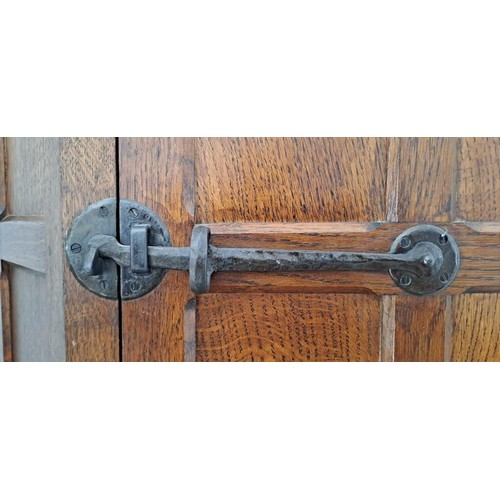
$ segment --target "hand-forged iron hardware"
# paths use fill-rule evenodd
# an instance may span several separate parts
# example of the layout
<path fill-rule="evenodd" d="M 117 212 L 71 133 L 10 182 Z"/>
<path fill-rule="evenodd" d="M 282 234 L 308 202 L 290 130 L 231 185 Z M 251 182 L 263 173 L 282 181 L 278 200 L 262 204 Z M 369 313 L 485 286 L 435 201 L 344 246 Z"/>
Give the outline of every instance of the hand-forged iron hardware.
<path fill-rule="evenodd" d="M 209 292 L 211 275 L 219 271 L 276 272 L 311 271 L 345 271 L 349 270 L 388 271 L 397 286 L 412 294 L 419 295 L 431 295 L 441 291 L 453 281 L 458 271 L 460 259 L 458 246 L 450 234 L 444 230 L 432 225 L 417 225 L 407 230 L 397 237 L 388 254 L 326 251 L 282 250 L 247 248 L 220 248 L 210 244 L 210 229 L 205 226 L 194 226 L 190 247 L 171 247 L 167 230 L 154 213 L 138 203 L 122 200 L 119 206 L 121 244 L 116 237 L 116 227 L 111 227 L 108 221 L 102 221 L 117 208 L 114 200 L 105 200 L 90 207 L 76 219 L 69 233 L 66 245 L 66 251 L 71 268 L 76 277 L 86 288 L 103 297 L 116 298 L 118 282 L 115 263 L 121 269 L 121 293 L 124 300 L 140 297 L 158 285 L 167 270 L 178 270 L 189 271 L 191 289 L 196 293 Z"/>

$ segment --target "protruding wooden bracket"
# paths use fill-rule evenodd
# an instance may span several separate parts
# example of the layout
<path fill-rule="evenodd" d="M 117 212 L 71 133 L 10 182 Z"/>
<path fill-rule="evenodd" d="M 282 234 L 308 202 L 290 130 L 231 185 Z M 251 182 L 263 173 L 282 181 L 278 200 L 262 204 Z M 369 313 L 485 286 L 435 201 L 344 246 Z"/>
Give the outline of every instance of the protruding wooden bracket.
<path fill-rule="evenodd" d="M 9 216 L 0 221 L 0 260 L 42 273 L 46 273 L 47 269 L 48 255 L 48 247 L 46 239 L 46 228 L 44 219 L 33 217 L 21 217 Z"/>

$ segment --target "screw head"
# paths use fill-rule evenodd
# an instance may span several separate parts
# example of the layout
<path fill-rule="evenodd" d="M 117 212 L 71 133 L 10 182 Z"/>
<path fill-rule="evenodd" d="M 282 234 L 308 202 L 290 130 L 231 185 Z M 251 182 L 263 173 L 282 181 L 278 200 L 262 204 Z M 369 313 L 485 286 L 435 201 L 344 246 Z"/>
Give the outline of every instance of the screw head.
<path fill-rule="evenodd" d="M 406 287 L 410 285 L 412 281 L 412 277 L 407 274 L 403 274 L 400 279 L 400 283 L 401 285 Z"/>
<path fill-rule="evenodd" d="M 139 214 L 139 213 L 137 209 L 138 208 L 132 207 L 129 209 L 129 213 L 133 218 L 137 218 Z"/>
<path fill-rule="evenodd" d="M 449 277 L 448 273 L 444 272 L 439 276 L 439 278 L 440 282 L 444 284 L 448 282 L 449 281 Z"/>
<path fill-rule="evenodd" d="M 78 243 L 73 243 L 70 248 L 73 253 L 80 253 L 81 251 L 81 245 Z"/>
<path fill-rule="evenodd" d="M 141 284 L 135 281 L 134 281 L 130 283 L 130 288 L 133 293 L 134 291 L 134 293 L 139 291 L 141 287 Z"/>
<path fill-rule="evenodd" d="M 406 249 L 410 247 L 411 245 L 411 241 L 409 237 L 407 236 L 402 237 L 400 243 L 401 248 Z"/>
<path fill-rule="evenodd" d="M 442 245 L 444 245 L 448 243 L 448 235 L 445 233 L 444 233 L 439 236 L 439 243 Z"/>
<path fill-rule="evenodd" d="M 100 206 L 99 212 L 102 217 L 106 217 L 109 213 L 109 211 L 107 207 L 106 206 L 102 206 L 101 208 Z"/>
<path fill-rule="evenodd" d="M 106 290 L 109 289 L 109 282 L 105 280 L 101 280 L 103 281 L 100 281 L 100 287 L 102 290 Z"/>

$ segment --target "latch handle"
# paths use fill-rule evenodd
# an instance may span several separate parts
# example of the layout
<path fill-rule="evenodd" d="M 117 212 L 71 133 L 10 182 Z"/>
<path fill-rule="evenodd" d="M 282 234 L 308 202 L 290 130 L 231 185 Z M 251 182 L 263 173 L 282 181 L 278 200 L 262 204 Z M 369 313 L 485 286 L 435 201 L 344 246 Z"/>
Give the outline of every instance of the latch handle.
<path fill-rule="evenodd" d="M 120 244 L 115 236 L 99 234 L 90 237 L 87 242 L 83 263 L 79 269 L 71 258 L 71 234 L 66 247 L 73 272 L 84 285 L 88 279 L 102 276 L 111 260 L 126 272 L 128 290 L 138 292 L 142 295 L 157 285 L 158 279 L 150 283 L 147 276 L 156 276 L 155 272 L 175 269 L 189 272 L 191 290 L 199 294 L 209 292 L 212 273 L 221 271 L 240 272 L 348 271 L 355 270 L 379 272 L 389 272 L 396 285 L 409 293 L 417 295 L 428 295 L 438 293 L 451 284 L 458 272 L 460 259 L 458 246 L 452 237 L 441 228 L 430 225 L 417 225 L 405 231 L 395 239 L 388 253 L 342 252 L 334 251 L 283 250 L 252 248 L 221 248 L 210 244 L 210 229 L 205 225 L 194 226 L 190 247 L 173 247 L 169 245 L 152 244 L 150 231 L 154 223 L 148 210 L 148 223 L 130 221 L 128 228 L 130 245 Z M 129 291 L 124 298 L 134 298 Z M 105 297 L 92 286 L 91 290 Z M 170 241 L 167 233 L 165 241 Z"/>

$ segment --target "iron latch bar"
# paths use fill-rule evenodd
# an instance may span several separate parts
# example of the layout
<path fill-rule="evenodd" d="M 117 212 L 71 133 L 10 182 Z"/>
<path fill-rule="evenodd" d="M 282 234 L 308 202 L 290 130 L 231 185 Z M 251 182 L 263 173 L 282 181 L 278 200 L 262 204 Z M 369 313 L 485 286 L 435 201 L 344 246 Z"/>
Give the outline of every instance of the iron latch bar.
<path fill-rule="evenodd" d="M 407 230 L 396 239 L 388 253 L 342 252 L 334 251 L 283 250 L 252 248 L 222 248 L 210 244 L 210 229 L 206 226 L 194 226 L 190 247 L 172 247 L 167 232 L 161 244 L 154 242 L 151 235 L 153 225 L 159 223 L 151 218 L 151 211 L 146 211 L 147 217 L 135 217 L 141 221 L 128 220 L 129 244 L 120 244 L 115 235 L 97 234 L 88 238 L 83 263 L 79 269 L 73 267 L 73 272 L 83 282 L 101 276 L 109 261 L 116 263 L 127 276 L 127 299 L 146 293 L 158 283 L 158 272 L 164 273 L 168 270 L 180 270 L 189 272 L 191 290 L 199 294 L 209 292 L 212 273 L 221 271 L 242 272 L 349 271 L 389 272 L 396 285 L 412 294 L 427 295 L 441 291 L 453 281 L 459 268 L 459 251 L 454 239 L 445 231 L 432 225 L 418 225 Z M 140 210 L 148 210 L 136 204 L 132 213 L 140 215 Z M 150 275 L 155 277 L 154 285 L 147 280 Z"/>

